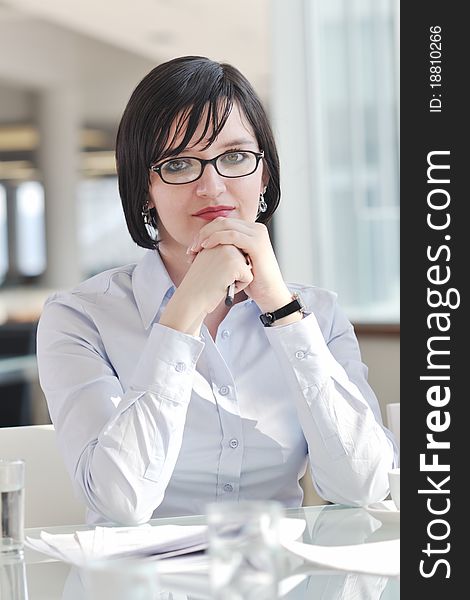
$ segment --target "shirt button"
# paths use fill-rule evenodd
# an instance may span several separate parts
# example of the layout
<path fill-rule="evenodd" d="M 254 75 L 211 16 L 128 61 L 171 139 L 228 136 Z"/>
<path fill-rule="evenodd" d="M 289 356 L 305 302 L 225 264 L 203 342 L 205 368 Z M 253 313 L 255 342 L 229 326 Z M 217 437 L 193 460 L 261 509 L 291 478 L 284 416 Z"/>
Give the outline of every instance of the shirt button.
<path fill-rule="evenodd" d="M 233 486 L 230 484 L 226 484 L 223 486 L 223 490 L 228 493 L 234 492 L 233 491 Z"/>
<path fill-rule="evenodd" d="M 186 367 L 185 363 L 181 362 L 178 362 L 175 367 L 176 371 L 181 373 L 185 371 L 186 369 Z"/>
<path fill-rule="evenodd" d="M 219 393 L 223 396 L 225 396 L 229 394 L 229 388 L 226 386 L 221 386 L 219 390 Z"/>
<path fill-rule="evenodd" d="M 231 448 L 235 449 L 236 448 L 239 446 L 239 442 L 238 440 L 234 438 L 235 439 L 231 439 L 229 443 Z"/>
<path fill-rule="evenodd" d="M 296 352 L 295 355 L 297 359 L 303 359 L 305 356 L 305 352 L 300 350 Z"/>
<path fill-rule="evenodd" d="M 230 336 L 230 331 L 225 329 L 226 330 L 223 330 L 221 335 L 223 339 L 228 339 Z"/>

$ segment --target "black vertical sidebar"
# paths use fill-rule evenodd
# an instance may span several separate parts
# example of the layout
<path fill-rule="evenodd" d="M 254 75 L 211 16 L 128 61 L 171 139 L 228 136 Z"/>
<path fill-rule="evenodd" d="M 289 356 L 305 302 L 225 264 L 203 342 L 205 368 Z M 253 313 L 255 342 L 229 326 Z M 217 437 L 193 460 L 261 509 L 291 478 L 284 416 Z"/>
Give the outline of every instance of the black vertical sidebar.
<path fill-rule="evenodd" d="M 401 212 L 401 424 L 401 594 L 403 598 L 458 598 L 457 588 L 467 590 L 464 566 L 469 526 L 466 518 L 469 496 L 464 489 L 469 470 L 470 421 L 468 417 L 470 362 L 470 326 L 468 312 L 468 294 L 470 229 L 466 206 L 470 204 L 467 182 L 470 176 L 469 151 L 465 146 L 470 133 L 466 93 L 469 76 L 468 22 L 459 3 L 430 0 L 424 2 L 402 2 L 400 18 Z"/>

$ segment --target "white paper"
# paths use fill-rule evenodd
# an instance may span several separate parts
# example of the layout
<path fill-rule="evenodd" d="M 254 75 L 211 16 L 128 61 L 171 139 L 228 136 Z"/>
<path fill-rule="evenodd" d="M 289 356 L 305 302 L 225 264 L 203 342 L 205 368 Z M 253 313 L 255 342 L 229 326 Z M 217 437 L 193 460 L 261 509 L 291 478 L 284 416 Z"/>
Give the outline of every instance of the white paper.
<path fill-rule="evenodd" d="M 139 527 L 102 527 L 98 526 L 91 530 L 79 531 L 69 534 L 52 534 L 45 531 L 41 532 L 40 539 L 27 537 L 24 544 L 35 550 L 57 559 L 77 565 L 81 565 L 88 561 L 106 558 L 137 558 L 151 556 L 155 558 L 162 558 L 202 550 L 207 547 L 207 526 L 188 526 L 170 525 L 154 526 L 146 525 Z"/>
<path fill-rule="evenodd" d="M 99 558 L 116 556 L 123 557 L 131 556 L 136 557 L 143 557 L 152 555 L 161 555 L 189 549 L 193 549 L 207 546 L 207 527 L 203 525 L 199 526 L 187 526 L 173 525 L 153 526 L 148 525 L 139 527 L 97 527 L 93 530 L 77 531 L 74 535 L 85 555 L 91 558 Z"/>
<path fill-rule="evenodd" d="M 398 576 L 400 572 L 400 539 L 342 546 L 323 546 L 307 544 L 295 541 L 284 541 L 282 545 L 289 551 L 315 565 L 331 569 L 376 575 L 391 576 Z"/>

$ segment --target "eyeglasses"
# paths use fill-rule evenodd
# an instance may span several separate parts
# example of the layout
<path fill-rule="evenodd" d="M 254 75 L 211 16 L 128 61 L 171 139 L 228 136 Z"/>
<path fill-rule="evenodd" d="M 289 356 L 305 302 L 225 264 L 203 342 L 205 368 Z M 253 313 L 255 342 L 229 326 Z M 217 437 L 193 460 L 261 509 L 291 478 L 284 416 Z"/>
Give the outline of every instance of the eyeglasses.
<path fill-rule="evenodd" d="M 264 157 L 264 151 L 258 152 L 242 150 L 238 151 L 227 151 L 217 156 L 212 159 L 206 160 L 193 157 L 179 157 L 167 160 L 159 164 L 149 166 L 151 170 L 158 173 L 162 180 L 168 184 L 177 185 L 194 182 L 202 176 L 205 168 L 208 164 L 212 164 L 219 175 L 229 178 L 235 178 L 248 176 L 256 171 L 259 163 L 260 159 Z"/>

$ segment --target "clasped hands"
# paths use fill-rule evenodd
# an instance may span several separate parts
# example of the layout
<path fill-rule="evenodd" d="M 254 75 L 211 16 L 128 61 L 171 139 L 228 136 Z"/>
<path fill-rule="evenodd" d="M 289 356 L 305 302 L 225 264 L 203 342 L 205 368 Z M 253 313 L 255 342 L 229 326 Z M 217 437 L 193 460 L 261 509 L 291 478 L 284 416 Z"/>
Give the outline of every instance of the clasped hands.
<path fill-rule="evenodd" d="M 205 261 L 207 267 L 215 267 L 214 261 L 208 256 L 211 250 L 218 254 L 222 252 L 224 258 L 227 262 L 226 280 L 221 281 L 221 292 L 225 293 L 227 286 L 234 281 L 236 293 L 242 290 L 258 304 L 262 310 L 273 310 L 290 299 L 290 294 L 284 282 L 272 247 L 267 228 L 264 224 L 256 222 L 249 222 L 239 219 L 228 217 L 218 217 L 201 228 L 188 249 L 188 254 L 194 258 L 187 276 L 198 261 Z M 233 253 L 233 248 L 239 249 L 238 255 Z"/>
<path fill-rule="evenodd" d="M 165 326 L 197 336 L 206 317 L 215 311 L 225 297 L 228 286 L 235 281 L 235 293 L 244 290 L 256 303 L 263 313 L 276 310 L 291 300 L 291 295 L 283 280 L 265 225 L 232 218 L 218 217 L 201 228 L 187 251 L 191 262 L 190 266 L 160 317 L 160 323 Z M 283 319 L 291 321 L 298 319 L 298 315 L 291 315 Z"/>

